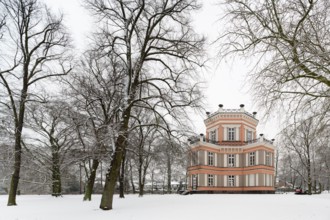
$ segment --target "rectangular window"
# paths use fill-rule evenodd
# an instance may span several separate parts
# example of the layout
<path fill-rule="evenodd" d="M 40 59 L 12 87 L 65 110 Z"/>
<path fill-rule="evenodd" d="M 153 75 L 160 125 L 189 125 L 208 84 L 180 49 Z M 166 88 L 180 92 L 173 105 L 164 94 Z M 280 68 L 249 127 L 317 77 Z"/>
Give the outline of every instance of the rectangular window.
<path fill-rule="evenodd" d="M 208 175 L 208 186 L 214 186 L 214 175 Z"/>
<path fill-rule="evenodd" d="M 213 166 L 214 164 L 214 153 L 212 152 L 208 152 L 208 164 L 209 166 Z"/>
<path fill-rule="evenodd" d="M 247 141 L 249 142 L 253 140 L 252 137 L 252 131 L 247 130 Z"/>
<path fill-rule="evenodd" d="M 210 132 L 210 140 L 211 142 L 215 142 L 216 140 L 216 130 L 214 130 Z"/>
<path fill-rule="evenodd" d="M 234 141 L 235 139 L 235 128 L 228 128 L 228 140 L 230 141 Z"/>
<path fill-rule="evenodd" d="M 266 152 L 266 165 L 268 166 L 272 165 L 270 163 L 270 152 Z"/>
<path fill-rule="evenodd" d="M 255 152 L 250 152 L 249 155 L 249 164 L 250 166 L 254 166 L 255 164 Z"/>
<path fill-rule="evenodd" d="M 231 175 L 229 175 L 228 178 L 228 186 L 232 187 L 235 186 L 235 176 Z"/>
<path fill-rule="evenodd" d="M 192 154 L 192 166 L 197 165 L 198 165 L 198 152 L 197 151 L 193 151 Z"/>
<path fill-rule="evenodd" d="M 236 155 L 232 154 L 229 154 L 228 157 L 228 167 L 234 167 L 235 165 L 235 157 L 234 156 Z"/>

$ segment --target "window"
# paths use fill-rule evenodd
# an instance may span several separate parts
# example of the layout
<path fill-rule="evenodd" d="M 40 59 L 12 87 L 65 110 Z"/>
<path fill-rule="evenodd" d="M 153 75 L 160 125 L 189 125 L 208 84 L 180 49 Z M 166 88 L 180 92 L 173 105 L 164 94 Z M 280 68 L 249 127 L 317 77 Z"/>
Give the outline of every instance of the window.
<path fill-rule="evenodd" d="M 192 175 L 192 189 L 195 190 L 197 189 L 198 181 L 198 176 L 196 175 Z"/>
<path fill-rule="evenodd" d="M 232 154 L 229 154 L 228 157 L 228 166 L 230 167 L 234 167 L 235 165 L 235 157 L 234 156 L 236 155 Z"/>
<path fill-rule="evenodd" d="M 208 175 L 208 186 L 214 186 L 214 175 Z"/>
<path fill-rule="evenodd" d="M 266 162 L 265 160 L 266 164 L 266 165 L 270 166 L 271 165 L 270 160 L 270 152 L 266 152 Z"/>
<path fill-rule="evenodd" d="M 228 178 L 228 186 L 232 186 L 231 187 L 235 186 L 235 176 L 231 175 L 229 175 Z"/>
<path fill-rule="evenodd" d="M 214 153 L 212 152 L 208 152 L 208 164 L 209 166 L 213 166 L 214 164 Z"/>
<path fill-rule="evenodd" d="M 192 164 L 192 166 L 197 165 L 198 165 L 198 152 L 197 151 L 193 151 L 192 154 L 192 159 L 191 157 L 192 160 L 191 166 Z"/>
<path fill-rule="evenodd" d="M 215 142 L 216 140 L 216 130 L 214 130 L 210 132 L 210 140 L 211 142 Z"/>
<path fill-rule="evenodd" d="M 230 141 L 234 141 L 235 139 L 235 128 L 228 128 L 228 140 Z"/>
<path fill-rule="evenodd" d="M 247 140 L 248 142 L 253 140 L 252 137 L 252 131 L 247 130 Z"/>
<path fill-rule="evenodd" d="M 250 166 L 254 166 L 255 164 L 255 152 L 250 152 L 249 155 L 249 164 Z"/>

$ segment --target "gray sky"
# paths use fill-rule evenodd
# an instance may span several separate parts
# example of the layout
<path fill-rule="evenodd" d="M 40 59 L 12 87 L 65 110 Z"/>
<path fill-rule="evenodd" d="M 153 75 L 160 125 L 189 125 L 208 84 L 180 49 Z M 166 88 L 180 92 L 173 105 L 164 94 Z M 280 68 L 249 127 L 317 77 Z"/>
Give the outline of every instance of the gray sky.
<path fill-rule="evenodd" d="M 219 64 L 219 60 L 216 55 L 216 45 L 208 45 L 207 50 L 211 59 L 206 70 L 203 74 L 206 82 L 206 86 L 205 93 L 207 106 L 205 107 L 208 111 L 213 112 L 217 110 L 219 104 L 223 104 L 225 108 L 239 108 L 239 104 L 245 104 L 245 109 L 250 112 L 257 111 L 260 122 L 258 128 L 258 133 L 264 133 L 266 137 L 270 139 L 274 137 L 279 130 L 277 120 L 270 118 L 266 120 L 262 119 L 261 109 L 256 108 L 253 98 L 249 93 L 249 86 L 245 79 L 246 75 L 251 68 L 249 65 L 249 61 L 236 59 L 234 60 L 227 60 Z M 94 27 L 87 11 L 81 6 L 82 0 L 44 0 L 52 10 L 59 10 L 65 14 L 65 23 L 73 36 L 74 42 L 78 48 L 84 48 L 89 31 Z M 219 19 L 224 14 L 219 5 L 214 4 L 220 0 L 203 1 L 203 8 L 193 16 L 194 24 L 197 32 L 206 36 L 209 42 L 214 41 L 218 35 L 222 32 L 221 28 L 224 26 Z M 194 118 L 196 129 L 196 133 L 205 133 L 205 127 L 203 121 L 205 115 L 195 115 Z"/>

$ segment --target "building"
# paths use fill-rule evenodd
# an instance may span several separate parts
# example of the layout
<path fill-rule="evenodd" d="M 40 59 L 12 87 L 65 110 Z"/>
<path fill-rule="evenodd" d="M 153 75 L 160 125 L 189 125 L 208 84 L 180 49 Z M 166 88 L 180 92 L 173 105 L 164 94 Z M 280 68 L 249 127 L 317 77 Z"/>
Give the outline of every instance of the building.
<path fill-rule="evenodd" d="M 240 105 L 241 109 L 224 109 L 223 105 L 219 105 L 219 110 L 211 114 L 207 112 L 207 117 L 204 121 L 206 128 L 206 135 L 201 134 L 200 138 L 196 140 L 190 140 L 190 146 L 188 170 L 188 190 L 195 193 L 274 193 L 274 156 L 275 148 L 273 144 L 274 139 L 270 141 L 264 138 L 261 133 L 258 137 L 256 130 L 258 123 L 256 116 L 256 112 L 251 113 L 245 112 L 244 105 Z"/>

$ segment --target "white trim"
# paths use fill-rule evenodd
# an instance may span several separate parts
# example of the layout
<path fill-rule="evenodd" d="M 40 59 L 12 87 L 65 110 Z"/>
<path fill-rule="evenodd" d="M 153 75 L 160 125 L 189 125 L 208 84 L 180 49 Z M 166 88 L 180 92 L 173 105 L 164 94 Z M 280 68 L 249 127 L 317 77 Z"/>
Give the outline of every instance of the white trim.
<path fill-rule="evenodd" d="M 221 126 L 225 128 L 229 128 L 227 127 L 234 128 L 238 128 L 242 126 L 239 124 L 222 124 Z"/>
<path fill-rule="evenodd" d="M 218 167 L 217 160 L 217 153 L 213 153 L 214 157 L 214 166 L 217 167 Z"/>
<path fill-rule="evenodd" d="M 255 161 L 255 165 L 259 165 L 259 150 L 256 151 Z"/>
<path fill-rule="evenodd" d="M 246 155 L 246 162 L 245 160 L 246 163 L 245 164 L 247 168 L 249 163 L 247 162 L 249 162 L 248 159 L 249 159 L 248 157 L 248 153 L 244 154 Z"/>
<path fill-rule="evenodd" d="M 225 176 L 224 174 L 224 186 L 227 187 L 227 179 L 228 179 L 226 174 Z"/>
<path fill-rule="evenodd" d="M 217 175 L 213 175 L 214 177 L 214 181 L 213 179 L 214 183 L 214 184 L 212 185 L 217 186 Z"/>
<path fill-rule="evenodd" d="M 235 183 L 236 187 L 239 187 L 239 176 L 237 174 L 235 177 Z"/>
<path fill-rule="evenodd" d="M 239 141 L 240 139 L 240 126 L 239 128 L 235 128 L 235 141 Z"/>
<path fill-rule="evenodd" d="M 207 153 L 208 155 L 208 151 L 204 151 L 205 153 L 205 165 L 208 165 L 208 160 L 207 155 L 208 157 Z"/>
<path fill-rule="evenodd" d="M 212 131 L 218 129 L 220 126 L 221 125 L 216 125 L 210 128 L 207 128 L 208 133 L 210 131 Z"/>
<path fill-rule="evenodd" d="M 210 174 L 204 174 L 205 176 L 205 186 L 208 186 L 208 175 Z"/>
<path fill-rule="evenodd" d="M 239 167 L 239 155 L 241 154 L 236 154 L 236 158 L 235 163 L 236 163 L 236 167 Z"/>
<path fill-rule="evenodd" d="M 227 154 L 223 154 L 224 156 L 224 167 L 228 167 L 228 164 L 227 159 L 228 155 Z"/>
<path fill-rule="evenodd" d="M 227 139 L 227 129 L 226 128 L 222 129 L 224 130 L 224 134 L 223 139 L 225 142 Z"/>
<path fill-rule="evenodd" d="M 273 163 L 273 153 L 270 153 L 270 166 L 274 166 Z"/>

